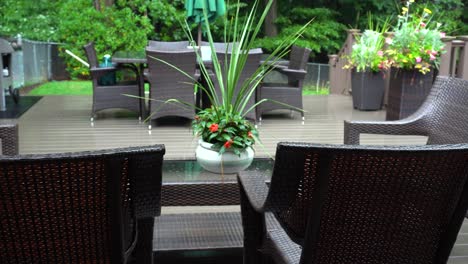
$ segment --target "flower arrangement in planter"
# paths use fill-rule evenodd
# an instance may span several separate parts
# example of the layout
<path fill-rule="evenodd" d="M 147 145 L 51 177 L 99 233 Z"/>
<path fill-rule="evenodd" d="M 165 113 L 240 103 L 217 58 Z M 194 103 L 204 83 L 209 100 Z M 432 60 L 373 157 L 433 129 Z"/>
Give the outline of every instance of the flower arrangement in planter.
<path fill-rule="evenodd" d="M 196 87 L 202 91 L 210 101 L 211 107 L 206 109 L 198 109 L 194 106 L 198 111 L 192 124 L 194 134 L 200 137 L 200 143 L 196 151 L 197 160 L 203 168 L 216 173 L 232 173 L 245 169 L 252 162 L 254 153 L 252 147 L 258 140 L 258 132 L 253 124 L 246 119 L 246 114 L 255 110 L 256 105 L 263 103 L 266 99 L 257 102 L 252 106 L 248 106 L 248 102 L 255 94 L 256 89 L 260 84 L 264 75 L 273 69 L 272 65 L 278 64 L 280 59 L 286 55 L 291 47 L 304 31 L 311 21 L 302 26 L 296 33 L 289 36 L 267 57 L 254 73 L 241 84 L 238 84 L 249 57 L 249 51 L 254 48 L 256 38 L 261 29 L 266 16 L 274 0 L 269 0 L 259 17 L 257 11 L 260 0 L 255 0 L 252 5 L 252 9 L 248 12 L 245 21 L 241 21 L 238 16 L 241 5 L 239 0 L 236 6 L 235 17 L 225 20 L 224 33 L 226 43 L 236 43 L 226 55 L 230 58 L 220 62 L 216 56 L 212 56 L 211 67 L 212 71 L 201 62 L 199 66 L 202 78 L 205 80 L 206 84 L 197 83 Z M 216 54 L 215 47 L 206 10 L 204 24 L 209 42 L 212 55 Z M 185 24 L 184 29 L 191 43 L 195 43 L 188 24 Z M 186 107 L 190 105 L 185 102 L 181 102 L 175 99 L 169 99 L 165 103 L 175 103 Z M 199 62 L 203 61 L 199 50 L 194 46 Z M 216 85 L 211 77 L 214 73 L 216 77 Z M 164 63 L 164 61 L 154 58 Z M 187 76 L 191 75 L 183 73 Z"/>
<path fill-rule="evenodd" d="M 444 51 L 444 44 L 441 38 L 445 37 L 445 33 L 440 30 L 442 24 L 434 22 L 431 10 L 424 8 L 418 13 L 412 13 L 413 9 L 417 10 L 414 5 L 415 0 L 408 0 L 403 8 L 401 13 L 398 17 L 398 22 L 396 26 L 393 30 L 393 36 L 386 39 L 388 46 L 386 52 L 392 67 L 391 70 L 387 111 L 386 120 L 397 120 L 407 117 L 416 111 L 422 104 L 426 98 L 432 86 L 434 69 L 438 69 L 441 55 Z"/>
<path fill-rule="evenodd" d="M 410 0 L 406 2 L 406 6 L 402 8 L 402 13 L 398 17 L 398 22 L 396 26 L 393 30 L 393 37 L 385 39 L 388 45 L 387 53 L 393 67 L 409 70 L 416 69 L 424 74 L 430 72 L 433 67 L 438 68 L 440 61 L 440 55 L 444 52 L 444 44 L 441 38 L 445 37 L 445 33 L 440 30 L 441 24 L 437 23 L 432 20 L 432 11 L 426 8 L 422 9 L 422 14 L 417 14 L 411 13 L 414 0 Z"/>
<path fill-rule="evenodd" d="M 344 69 L 352 69 L 352 86 L 353 108 L 361 110 L 378 110 L 382 108 L 385 89 L 385 84 L 384 79 L 386 76 L 384 71 L 388 69 L 390 65 L 387 55 L 384 51 L 385 45 L 385 38 L 383 34 L 388 28 L 387 20 L 382 27 L 377 26 L 373 27 L 372 18 L 369 18 L 369 29 L 364 31 L 362 35 L 357 35 L 355 44 L 353 45 L 351 54 L 347 57 L 348 63 Z"/>

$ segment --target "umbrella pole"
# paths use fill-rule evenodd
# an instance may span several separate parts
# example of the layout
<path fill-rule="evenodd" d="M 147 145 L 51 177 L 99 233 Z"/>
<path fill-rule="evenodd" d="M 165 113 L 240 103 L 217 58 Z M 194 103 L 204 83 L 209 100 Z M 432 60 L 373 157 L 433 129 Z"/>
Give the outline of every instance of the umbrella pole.
<path fill-rule="evenodd" d="M 199 23 L 198 28 L 198 35 L 197 42 L 198 46 L 201 46 L 202 36 L 202 27 L 201 23 Z"/>

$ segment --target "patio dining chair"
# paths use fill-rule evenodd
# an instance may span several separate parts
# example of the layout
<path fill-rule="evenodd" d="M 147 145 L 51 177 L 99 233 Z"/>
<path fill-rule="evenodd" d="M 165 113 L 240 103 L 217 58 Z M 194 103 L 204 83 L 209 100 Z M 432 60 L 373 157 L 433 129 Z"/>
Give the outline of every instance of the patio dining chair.
<path fill-rule="evenodd" d="M 161 41 L 149 40 L 148 43 L 148 47 L 152 48 L 153 49 L 164 51 L 164 50 L 168 51 L 183 50 L 187 50 L 187 49 L 190 45 L 189 41 L 169 41 L 171 42 L 165 41 Z"/>
<path fill-rule="evenodd" d="M 18 153 L 18 125 L 15 123 L 4 123 L 0 122 L 0 156 L 3 155 L 17 155 Z"/>
<path fill-rule="evenodd" d="M 303 108 L 302 91 L 304 79 L 307 73 L 306 68 L 309 55 L 311 51 L 310 49 L 296 46 L 292 46 L 290 54 L 289 61 L 279 63 L 273 66 L 273 70 L 277 71 L 286 76 L 288 80 L 287 83 L 273 83 L 263 82 L 257 91 L 257 97 L 256 101 L 258 102 L 264 99 L 271 100 L 260 104 L 257 107 L 257 118 L 261 121 L 263 113 L 278 109 L 288 109 L 300 112 L 303 120 L 304 120 L 304 112 L 297 110 Z M 275 101 L 280 102 L 281 104 L 273 102 Z"/>
<path fill-rule="evenodd" d="M 0 263 L 127 263 L 132 253 L 135 263 L 152 263 L 152 230 L 154 219 L 160 212 L 162 161 L 165 150 L 163 144 L 146 147 L 138 147 L 87 152 L 36 155 L 0 156 Z"/>
<path fill-rule="evenodd" d="M 272 260 L 276 263 L 312 263 L 316 264 L 369 263 L 426 263 L 446 263 L 461 227 L 468 204 L 468 144 L 408 146 L 369 146 L 327 145 L 296 143 L 278 143 L 275 162 L 269 188 L 265 182 L 265 176 L 245 171 L 237 175 L 241 189 L 241 206 L 244 235 L 244 263 L 264 263 Z"/>
<path fill-rule="evenodd" d="M 233 47 L 237 44 L 239 43 L 237 42 L 213 42 L 213 46 L 214 46 L 216 52 L 231 52 Z M 201 41 L 201 46 L 210 46 L 210 43 L 205 41 Z"/>
<path fill-rule="evenodd" d="M 176 51 L 160 50 L 153 49 L 152 47 L 147 47 L 146 51 L 148 67 L 148 71 L 147 78 L 150 84 L 150 96 L 149 107 L 150 121 L 166 116 L 176 116 L 190 119 L 194 119 L 195 113 L 195 108 L 174 101 L 166 103 L 167 99 L 173 99 L 193 105 L 195 104 L 195 100 L 194 95 L 196 54 L 194 50 L 189 49 Z M 151 122 L 148 128 L 151 129 Z"/>
<path fill-rule="evenodd" d="M 249 51 L 247 59 L 244 67 L 237 84 L 235 94 L 233 101 L 237 99 L 237 95 L 244 83 L 252 77 L 259 67 L 260 60 L 263 53 L 262 49 L 256 48 Z M 224 75 L 222 76 L 226 76 L 228 69 L 223 66 L 230 65 L 230 60 L 231 52 L 217 51 L 216 55 Z M 221 100 L 221 90 L 216 74 L 212 74 L 211 78 L 218 96 L 219 100 Z M 255 102 L 255 96 L 251 96 L 244 110 L 245 111 L 254 106 Z M 247 118 L 255 121 L 256 119 L 255 108 L 244 116 Z M 246 86 L 246 89 L 251 89 L 251 86 Z M 263 76 L 259 76 L 260 79 Z M 226 77 L 223 78 L 226 80 Z"/>
<path fill-rule="evenodd" d="M 393 121 L 344 121 L 344 144 L 360 144 L 360 134 L 413 135 L 427 136 L 427 144 L 443 144 L 468 143 L 468 81 L 462 79 L 450 77 L 438 76 L 435 81 L 426 100 L 420 108 L 413 114 L 404 119 Z M 468 211 L 466 216 L 468 217 Z"/>
<path fill-rule="evenodd" d="M 119 64 L 106 67 L 99 67 L 99 65 L 93 41 L 84 46 L 90 67 L 90 71 L 93 87 L 93 100 L 91 118 L 91 122 L 93 122 L 97 111 L 113 108 L 122 108 L 139 113 L 139 119 L 141 119 L 143 112 L 143 103 L 141 99 L 138 98 L 144 94 L 140 83 L 144 83 L 140 79 L 142 77 L 136 68 L 130 65 L 125 65 Z M 123 81 L 114 83 L 115 79 L 103 81 L 103 78 L 108 78 L 117 72 L 122 72 L 123 70 L 130 71 L 135 74 L 135 80 Z M 135 96 L 135 97 L 124 96 L 124 94 Z"/>

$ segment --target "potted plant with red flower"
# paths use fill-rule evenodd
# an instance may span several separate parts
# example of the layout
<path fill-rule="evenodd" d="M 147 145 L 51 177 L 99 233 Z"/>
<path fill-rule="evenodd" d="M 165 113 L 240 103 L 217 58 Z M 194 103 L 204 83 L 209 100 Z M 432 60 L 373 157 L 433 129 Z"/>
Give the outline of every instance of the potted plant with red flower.
<path fill-rule="evenodd" d="M 246 117 L 257 105 L 269 100 L 263 99 L 253 105 L 249 104 L 265 74 L 272 70 L 287 53 L 291 46 L 300 36 L 310 22 L 301 27 L 296 33 L 288 36 L 263 62 L 249 78 L 241 78 L 249 57 L 256 46 L 256 36 L 260 32 L 267 13 L 274 0 L 269 0 L 259 17 L 257 11 L 260 1 L 256 0 L 252 3 L 252 8 L 248 13 L 244 20 L 239 18 L 241 4 L 239 0 L 236 5 L 235 16 L 225 21 L 224 34 L 226 43 L 236 43 L 231 46 L 223 61 L 218 60 L 211 31 L 207 12 L 204 12 L 205 19 L 203 23 L 208 37 L 210 50 L 212 55 L 209 67 L 204 65 L 200 51 L 194 46 L 198 58 L 200 74 L 205 81 L 203 84 L 193 80 L 197 83 L 195 92 L 201 90 L 210 102 L 211 107 L 204 109 L 199 109 L 188 103 L 173 99 L 169 99 L 164 102 L 179 104 L 185 107 L 195 107 L 197 112 L 192 125 L 194 134 L 200 137 L 199 144 L 196 151 L 196 157 L 199 164 L 208 171 L 219 173 L 232 173 L 241 171 L 250 165 L 254 156 L 253 146 L 258 140 L 258 132 L 255 127 Z M 196 43 L 190 32 L 190 27 L 186 24 L 184 28 L 191 43 Z M 177 70 L 177 67 L 157 58 L 153 58 L 169 65 Z M 187 77 L 191 78 L 189 74 L 183 72 Z M 212 78 L 213 74 L 217 78 Z"/>
<path fill-rule="evenodd" d="M 254 154 L 252 147 L 258 137 L 258 132 L 254 125 L 237 112 L 228 117 L 226 111 L 221 106 L 217 109 L 213 106 L 198 112 L 192 124 L 194 133 L 200 137 L 200 141 L 199 146 L 196 151 L 196 157 L 201 166 L 207 170 L 219 173 L 232 173 L 237 172 L 246 168 L 251 164 Z M 222 166 L 219 165 L 222 160 Z"/>
<path fill-rule="evenodd" d="M 207 170 L 218 173 L 232 173 L 241 171 L 250 165 L 254 156 L 253 146 L 258 140 L 258 132 L 254 125 L 246 117 L 257 105 L 269 100 L 261 100 L 252 106 L 249 102 L 260 84 L 264 75 L 273 69 L 272 65 L 278 64 L 280 59 L 286 55 L 291 46 L 300 36 L 310 22 L 301 27 L 296 33 L 291 35 L 268 56 L 252 75 L 241 84 L 240 80 L 249 57 L 255 49 L 256 36 L 261 30 L 264 20 L 273 1 L 269 0 L 257 20 L 257 11 L 260 1 L 255 0 L 244 21 L 238 18 L 240 5 L 238 0 L 236 16 L 226 20 L 224 30 L 225 42 L 234 44 L 222 62 L 216 56 L 212 56 L 211 71 L 204 64 L 200 64 L 200 71 L 207 83 L 198 86 L 209 99 L 211 107 L 199 110 L 192 124 L 194 135 L 201 137 L 196 152 L 196 157 L 199 164 Z M 211 55 L 216 53 L 208 19 L 205 19 L 205 27 L 210 46 Z M 187 32 L 192 43 L 194 38 Z M 210 78 L 213 74 L 217 78 Z"/>

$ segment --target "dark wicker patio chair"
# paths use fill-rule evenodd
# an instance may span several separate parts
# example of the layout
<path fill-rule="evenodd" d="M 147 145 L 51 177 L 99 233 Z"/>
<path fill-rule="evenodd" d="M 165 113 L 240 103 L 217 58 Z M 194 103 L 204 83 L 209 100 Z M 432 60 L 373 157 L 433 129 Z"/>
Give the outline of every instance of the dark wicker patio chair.
<path fill-rule="evenodd" d="M 263 53 L 260 48 L 249 50 L 249 54 L 247 59 L 243 70 L 241 74 L 237 85 L 235 94 L 237 95 L 243 84 L 250 78 L 251 78 L 259 67 L 260 60 Z M 227 69 L 223 69 L 225 65 L 229 65 L 231 53 L 222 51 L 217 51 L 216 54 L 219 62 L 223 71 L 227 71 Z M 218 95 L 219 100 L 221 100 L 221 94 L 219 84 L 216 75 L 212 75 L 212 80 Z M 255 96 L 251 96 L 244 110 L 245 111 L 254 106 L 255 102 Z M 256 119 L 255 108 L 244 116 L 247 118 L 255 121 Z M 236 100 L 235 96 L 232 100 Z M 225 79 L 226 74 L 223 74 Z"/>
<path fill-rule="evenodd" d="M 342 145 L 322 145 L 295 143 L 280 143 L 277 148 L 275 164 L 270 186 L 266 186 L 264 175 L 257 175 L 241 172 L 238 177 L 241 188 L 241 205 L 244 236 L 244 263 L 263 263 L 264 254 L 268 255 L 278 263 L 312 263 L 316 264 L 371 263 L 426 263 L 446 263 L 463 221 L 468 204 L 468 144 L 396 147 L 370 147 Z"/>
<path fill-rule="evenodd" d="M 468 81 L 456 78 L 438 76 L 426 100 L 420 108 L 412 115 L 404 119 L 393 121 L 344 121 L 344 144 L 359 144 L 359 140 L 360 134 L 376 134 L 399 135 L 420 135 L 428 137 L 427 144 L 468 143 Z"/>
<path fill-rule="evenodd" d="M 121 108 L 131 110 L 139 113 L 139 118 L 141 119 L 143 112 L 143 104 L 141 99 L 136 98 L 123 95 L 124 94 L 132 95 L 138 97 L 143 97 L 143 91 L 141 86 L 140 88 L 140 83 L 144 83 L 139 79 L 143 77 L 138 73 L 138 69 L 129 65 L 120 65 L 100 68 L 93 43 L 91 42 L 84 46 L 90 67 L 90 71 L 93 87 L 93 103 L 92 108 L 91 121 L 94 121 L 95 113 L 98 111 L 111 108 Z M 134 72 L 135 76 L 135 80 L 130 81 L 118 82 L 114 84 L 106 85 L 102 84 L 102 78 L 109 74 L 124 70 L 124 69 Z"/>
<path fill-rule="evenodd" d="M 173 41 L 169 42 L 165 41 L 157 41 L 151 40 L 149 41 L 148 42 L 148 47 L 152 48 L 152 49 L 165 51 L 186 50 L 190 45 L 189 41 Z"/>
<path fill-rule="evenodd" d="M 360 134 L 376 134 L 399 135 L 420 135 L 428 137 L 427 144 L 441 144 L 468 143 L 468 81 L 461 79 L 449 77 L 438 76 L 435 81 L 429 94 L 426 100 L 420 108 L 413 114 L 404 119 L 393 121 L 344 121 L 344 144 L 359 144 L 360 140 Z"/>
<path fill-rule="evenodd" d="M 164 102 L 169 99 L 176 99 L 194 105 L 195 101 L 194 94 L 194 81 L 196 58 L 196 54 L 194 50 L 187 49 L 183 51 L 165 51 L 155 50 L 148 46 L 146 50 L 148 65 L 148 80 L 150 84 L 150 98 L 149 107 L 151 120 L 166 116 L 175 116 L 184 117 L 189 119 L 193 119 L 195 114 L 194 108 L 178 103 L 173 102 L 169 103 Z M 193 76 L 190 78 L 179 71 L 179 70 Z M 178 68 L 178 70 L 166 64 L 166 62 Z M 151 123 L 148 128 L 151 129 Z"/>
<path fill-rule="evenodd" d="M 0 156 L 3 155 L 17 155 L 19 147 L 18 146 L 18 125 L 14 123 L 0 123 Z"/>
<path fill-rule="evenodd" d="M 273 100 L 284 104 L 279 104 L 271 101 L 267 101 L 258 105 L 257 108 L 257 117 L 260 121 L 263 114 L 268 111 L 279 109 L 289 109 L 297 111 L 297 108 L 301 109 L 303 108 L 302 97 L 302 89 L 305 76 L 307 74 L 306 69 L 307 62 L 311 51 L 310 49 L 296 46 L 292 46 L 289 61 L 276 64 L 274 69 L 282 74 L 286 75 L 288 79 L 288 83 L 263 83 L 257 90 L 257 102 L 264 99 Z M 302 118 L 304 120 L 304 112 L 300 111 Z M 287 105 L 293 106 L 294 108 L 288 107 Z"/>
<path fill-rule="evenodd" d="M 88 152 L 39 155 L 1 156 L 0 162 L 0 263 L 126 263 L 136 244 L 136 263 L 152 263 L 152 229 L 155 216 L 160 215 L 160 204 L 162 161 L 165 150 L 163 144 L 154 146 Z"/>

